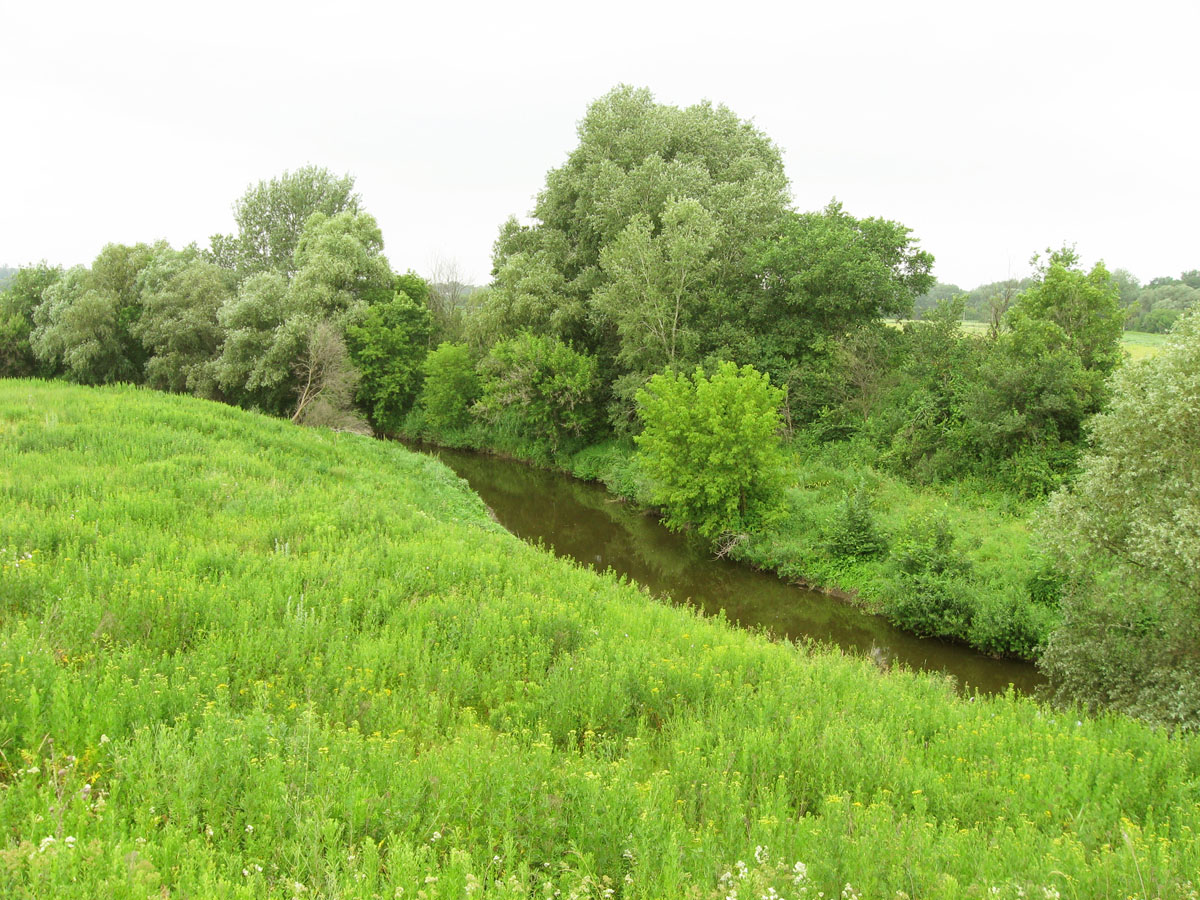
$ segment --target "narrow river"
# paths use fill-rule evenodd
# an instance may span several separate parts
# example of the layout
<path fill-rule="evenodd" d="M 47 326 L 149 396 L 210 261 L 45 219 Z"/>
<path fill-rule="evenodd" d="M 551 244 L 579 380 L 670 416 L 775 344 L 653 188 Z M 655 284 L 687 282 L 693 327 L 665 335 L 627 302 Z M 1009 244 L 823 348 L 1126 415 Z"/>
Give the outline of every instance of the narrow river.
<path fill-rule="evenodd" d="M 826 595 L 791 585 L 774 576 L 731 561 L 717 560 L 691 546 L 684 537 L 667 531 L 656 519 L 612 498 L 601 486 L 482 453 L 412 445 L 412 449 L 438 456 L 479 494 L 505 528 L 525 540 L 543 543 L 557 554 L 603 570 L 610 569 L 648 587 L 654 593 L 714 615 L 723 610 L 731 622 L 794 639 L 808 637 L 870 655 L 884 667 L 897 660 L 910 668 L 950 673 L 966 691 L 1001 692 L 1011 684 L 1020 692 L 1029 692 L 1044 680 L 1030 663 L 993 659 L 961 646 L 916 637 L 893 627 L 884 618 L 866 613 Z"/>

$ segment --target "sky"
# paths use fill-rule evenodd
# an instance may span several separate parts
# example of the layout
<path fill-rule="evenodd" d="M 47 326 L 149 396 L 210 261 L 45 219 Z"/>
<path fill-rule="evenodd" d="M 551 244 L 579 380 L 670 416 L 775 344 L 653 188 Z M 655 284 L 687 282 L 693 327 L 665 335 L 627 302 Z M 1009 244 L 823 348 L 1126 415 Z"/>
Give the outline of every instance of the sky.
<path fill-rule="evenodd" d="M 1194 64 L 1200 5 L 1194 2 L 816 3 L 494 2 L 484 4 L 183 2 L 29 3 L 0 0 L 0 104 L 5 122 L 0 147 L 0 264 L 89 263 L 106 243 L 166 240 L 177 247 L 234 229 L 232 205 L 252 184 L 311 163 L 354 176 L 366 209 L 378 219 L 392 268 L 430 274 L 440 260 L 473 284 L 489 280 L 491 246 L 504 219 L 528 214 L 549 170 L 565 162 L 588 104 L 621 82 L 651 89 L 660 102 L 684 106 L 708 99 L 753 122 L 781 148 L 797 210 L 819 209 L 836 197 L 852 215 L 901 221 L 936 259 L 935 276 L 963 287 L 1028 274 L 1033 253 L 1070 242 L 1088 265 L 1099 258 L 1144 280 L 1200 266 L 1200 72 Z"/>

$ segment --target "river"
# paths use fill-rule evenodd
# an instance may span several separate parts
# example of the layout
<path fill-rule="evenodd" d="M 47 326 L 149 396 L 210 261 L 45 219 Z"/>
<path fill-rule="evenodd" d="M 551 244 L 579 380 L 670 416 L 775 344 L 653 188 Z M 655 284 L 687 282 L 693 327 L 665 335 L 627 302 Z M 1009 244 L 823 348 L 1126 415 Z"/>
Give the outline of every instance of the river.
<path fill-rule="evenodd" d="M 869 655 L 884 669 L 897 662 L 914 669 L 952 674 L 963 691 L 1002 692 L 1011 684 L 1018 692 L 1029 693 L 1044 680 L 1030 662 L 994 659 L 962 646 L 918 637 L 898 629 L 883 619 L 822 593 L 797 587 L 775 576 L 735 562 L 716 559 L 660 525 L 655 518 L 613 498 L 601 486 L 518 462 L 473 452 L 411 444 L 412 449 L 436 455 L 475 489 L 504 528 L 525 540 L 544 544 L 559 556 L 582 562 L 602 571 L 608 568 L 648 587 L 655 594 L 715 616 L 722 611 L 731 622 L 791 639 L 810 638 Z"/>

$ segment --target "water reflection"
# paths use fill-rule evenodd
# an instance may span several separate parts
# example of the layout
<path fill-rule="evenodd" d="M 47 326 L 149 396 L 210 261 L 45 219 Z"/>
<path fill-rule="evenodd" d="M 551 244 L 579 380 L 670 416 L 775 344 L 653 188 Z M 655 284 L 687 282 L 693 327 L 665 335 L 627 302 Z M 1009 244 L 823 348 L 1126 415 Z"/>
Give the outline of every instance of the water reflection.
<path fill-rule="evenodd" d="M 1043 681 L 1031 663 L 995 660 L 968 649 L 935 640 L 917 638 L 893 627 L 881 617 L 866 614 L 843 602 L 789 584 L 772 575 L 713 557 L 693 546 L 682 536 L 669 532 L 654 519 L 610 497 L 600 486 L 483 454 L 422 446 L 413 448 L 435 454 L 473 487 L 505 528 L 523 539 L 542 542 L 558 555 L 622 574 L 677 602 L 691 604 L 714 616 L 723 609 L 729 620 L 791 638 L 806 636 L 868 654 L 884 668 L 897 659 L 912 668 L 948 672 L 963 686 L 989 693 L 1005 690 L 1009 684 L 1026 693 Z"/>

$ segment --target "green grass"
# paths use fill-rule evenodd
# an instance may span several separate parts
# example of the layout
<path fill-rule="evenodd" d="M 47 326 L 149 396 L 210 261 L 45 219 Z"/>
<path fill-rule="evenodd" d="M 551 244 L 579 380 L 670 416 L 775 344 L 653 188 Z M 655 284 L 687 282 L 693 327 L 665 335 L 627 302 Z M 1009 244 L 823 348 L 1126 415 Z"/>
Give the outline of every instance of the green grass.
<path fill-rule="evenodd" d="M 1131 331 L 1123 331 L 1121 341 L 1121 346 L 1128 354 L 1133 362 L 1158 354 L 1168 335 Z M 964 320 L 961 324 L 961 328 L 964 333 L 978 335 L 986 335 L 990 330 L 989 323 L 970 320 Z M 888 323 L 900 328 L 905 320 L 893 320 Z"/>
<path fill-rule="evenodd" d="M 729 897 L 848 897 L 1189 897 L 1200 862 L 1200 749 L 1192 739 L 1174 739 L 1121 717 L 1090 719 L 1012 696 L 961 700 L 944 680 L 901 672 L 879 675 L 868 661 L 773 642 L 656 602 L 635 587 L 566 563 L 512 537 L 490 522 L 480 501 L 441 464 L 380 441 L 308 430 L 203 401 L 133 390 L 0 381 L 0 897 Z"/>

